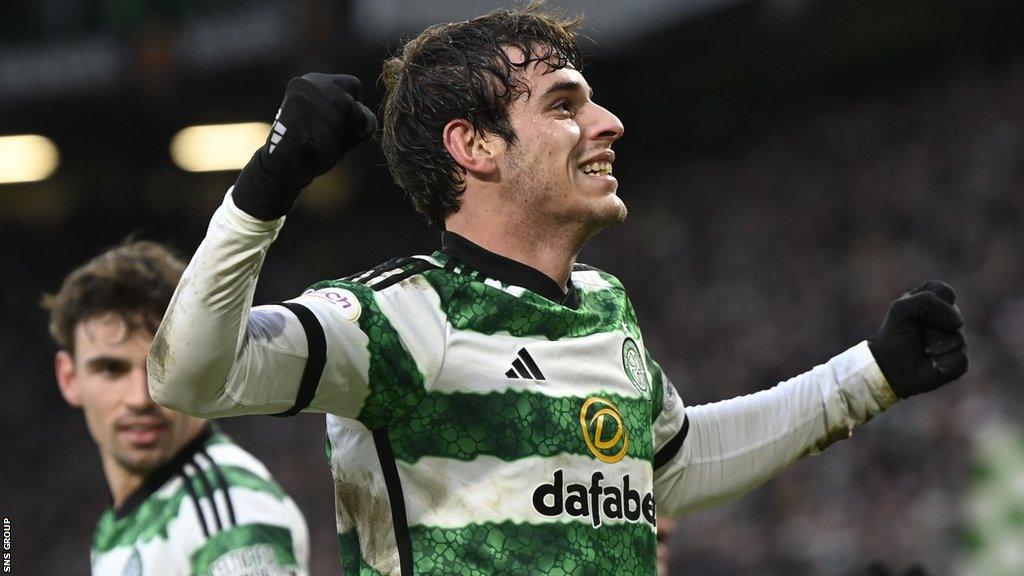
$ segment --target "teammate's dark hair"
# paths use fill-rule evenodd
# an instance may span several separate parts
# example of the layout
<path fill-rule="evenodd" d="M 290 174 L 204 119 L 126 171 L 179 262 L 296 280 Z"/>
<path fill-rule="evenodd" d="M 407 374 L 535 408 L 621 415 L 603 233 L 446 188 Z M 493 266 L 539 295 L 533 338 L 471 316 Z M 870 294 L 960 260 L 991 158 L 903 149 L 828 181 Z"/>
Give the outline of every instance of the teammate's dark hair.
<path fill-rule="evenodd" d="M 445 216 L 459 209 L 458 197 L 464 190 L 465 171 L 447 152 L 443 143 L 443 127 L 453 119 L 464 119 L 471 123 L 475 131 L 497 135 L 510 145 L 515 145 L 516 137 L 509 118 L 510 104 L 530 91 L 520 73 L 533 62 L 546 62 L 552 71 L 569 66 L 580 70 L 582 63 L 576 35 L 583 18 L 564 18 L 545 11 L 541 2 L 531 2 L 520 9 L 498 11 L 464 22 L 431 26 L 404 45 L 399 54 L 385 62 L 382 76 L 387 92 L 383 108 L 383 149 L 395 182 L 411 197 L 414 206 L 432 226 L 443 229 Z M 507 52 L 510 47 L 527 56 L 524 61 L 513 61 Z"/>
<path fill-rule="evenodd" d="M 74 330 L 78 324 L 107 313 L 117 314 L 125 323 L 129 334 L 141 328 L 155 334 L 184 268 L 184 263 L 165 247 L 153 241 L 129 241 L 104 252 L 73 271 L 66 277 L 57 294 L 44 294 L 41 305 L 50 312 L 49 331 L 59 346 L 74 354 Z"/>

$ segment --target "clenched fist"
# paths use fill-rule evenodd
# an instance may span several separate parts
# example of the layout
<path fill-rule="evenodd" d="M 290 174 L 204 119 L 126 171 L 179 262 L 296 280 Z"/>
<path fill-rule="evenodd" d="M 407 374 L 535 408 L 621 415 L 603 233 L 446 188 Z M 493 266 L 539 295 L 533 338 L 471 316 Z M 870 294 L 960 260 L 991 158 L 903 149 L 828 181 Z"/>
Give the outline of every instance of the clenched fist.
<path fill-rule="evenodd" d="M 959 378 L 967 371 L 968 365 L 961 313 L 955 303 L 955 291 L 943 281 L 933 280 L 913 289 L 892 303 L 883 324 L 875 335 L 868 339 L 869 348 L 894 392 L 901 398 L 933 390 Z"/>
<path fill-rule="evenodd" d="M 360 80 L 352 76 L 310 73 L 291 80 L 287 86 L 284 98 L 267 140 L 240 173 L 232 194 L 235 204 L 250 215 L 263 220 L 276 219 L 290 212 L 301 190 L 317 176 L 329 170 L 348 152 L 370 137 L 376 129 L 377 123 L 373 112 L 359 101 Z"/>

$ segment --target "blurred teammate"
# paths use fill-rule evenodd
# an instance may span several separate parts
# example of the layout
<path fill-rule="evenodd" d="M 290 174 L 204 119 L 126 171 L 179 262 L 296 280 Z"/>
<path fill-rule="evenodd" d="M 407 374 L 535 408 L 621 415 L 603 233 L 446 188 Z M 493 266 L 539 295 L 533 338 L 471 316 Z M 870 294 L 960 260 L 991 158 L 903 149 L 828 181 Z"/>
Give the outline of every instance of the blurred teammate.
<path fill-rule="evenodd" d="M 50 331 L 61 348 L 56 357 L 56 373 L 62 394 L 70 405 L 83 409 L 90 434 L 98 446 L 113 505 L 100 519 L 93 540 L 91 555 L 92 574 L 106 576 L 217 575 L 307 575 L 308 537 L 305 519 L 261 463 L 204 420 L 156 406 L 148 394 L 145 362 L 154 335 L 184 265 L 164 248 L 153 242 L 134 242 L 106 251 L 68 275 L 58 293 L 44 297 L 44 307 L 50 311 Z"/>
<path fill-rule="evenodd" d="M 427 29 L 385 65 L 384 147 L 392 174 L 430 224 L 444 231 L 437 253 L 393 260 L 366 272 L 317 284 L 293 301 L 250 308 L 262 260 L 303 187 L 375 131 L 374 115 L 358 101 L 359 82 L 352 77 L 311 74 L 290 81 L 268 142 L 253 157 L 216 213 L 172 301 L 149 360 L 151 393 L 161 404 L 204 416 L 326 411 L 345 571 L 366 574 L 656 574 L 656 513 L 669 515 L 732 498 L 760 484 L 801 456 L 821 449 L 902 398 L 939 387 L 966 371 L 960 316 L 948 285 L 932 282 L 895 301 L 879 333 L 804 374 L 763 392 L 710 405 L 686 408 L 647 350 L 623 287 L 613 275 L 575 263 L 577 253 L 592 234 L 623 220 L 627 212 L 617 193 L 612 146 L 624 133 L 620 120 L 596 102 L 580 68 L 574 23 L 529 7 Z"/>

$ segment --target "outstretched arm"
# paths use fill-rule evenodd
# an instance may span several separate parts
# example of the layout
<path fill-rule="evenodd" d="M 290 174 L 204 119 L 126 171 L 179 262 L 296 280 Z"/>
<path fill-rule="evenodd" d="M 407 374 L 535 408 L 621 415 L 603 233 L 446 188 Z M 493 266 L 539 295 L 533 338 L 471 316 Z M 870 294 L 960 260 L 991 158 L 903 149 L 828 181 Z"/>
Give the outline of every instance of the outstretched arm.
<path fill-rule="evenodd" d="M 824 364 L 768 390 L 706 405 L 686 407 L 687 433 L 677 456 L 656 471 L 656 488 L 660 513 L 673 514 L 729 500 L 756 487 L 802 456 L 819 451 L 834 441 L 848 437 L 854 427 L 896 402 L 897 398 L 890 389 L 865 344 L 861 343 Z"/>
<path fill-rule="evenodd" d="M 304 325 L 309 325 L 308 310 L 282 306 L 267 306 L 250 310 L 257 277 L 265 255 L 301 191 L 316 176 L 331 168 L 343 155 L 370 136 L 376 127 L 375 117 L 358 99 L 359 82 L 355 77 L 309 74 L 290 82 L 270 136 L 247 165 L 212 220 L 206 236 L 183 275 L 152 346 L 148 362 L 150 392 L 155 401 L 170 408 L 202 416 L 281 412 L 292 408 L 306 367 L 311 345 Z"/>
<path fill-rule="evenodd" d="M 673 454 L 663 456 L 654 476 L 660 514 L 675 514 L 731 499 L 756 487 L 800 457 L 820 451 L 833 442 L 849 437 L 855 425 L 860 425 L 902 398 L 934 389 L 961 376 L 966 371 L 967 361 L 960 314 L 954 303 L 953 290 L 943 283 L 929 282 L 895 301 L 877 335 L 805 373 L 762 392 L 715 403 L 678 410 L 676 414 L 662 412 L 660 426 L 664 430 L 676 429 L 684 436 Z"/>

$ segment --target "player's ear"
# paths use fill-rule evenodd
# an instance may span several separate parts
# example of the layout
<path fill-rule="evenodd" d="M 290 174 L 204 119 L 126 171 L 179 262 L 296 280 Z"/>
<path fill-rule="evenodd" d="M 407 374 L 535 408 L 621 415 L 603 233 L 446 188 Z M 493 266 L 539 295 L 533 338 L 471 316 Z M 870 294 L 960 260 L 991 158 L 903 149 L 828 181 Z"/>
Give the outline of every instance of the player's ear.
<path fill-rule="evenodd" d="M 59 386 L 62 395 L 69 405 L 77 408 L 81 408 L 81 402 L 79 396 L 73 356 L 65 350 L 61 350 L 57 352 L 55 359 L 55 371 Z"/>
<path fill-rule="evenodd" d="M 486 179 L 497 171 L 497 164 L 495 159 L 499 138 L 477 131 L 469 121 L 464 119 L 453 119 L 446 124 L 443 131 L 443 140 L 445 148 L 455 161 L 469 173 L 482 179 Z"/>

